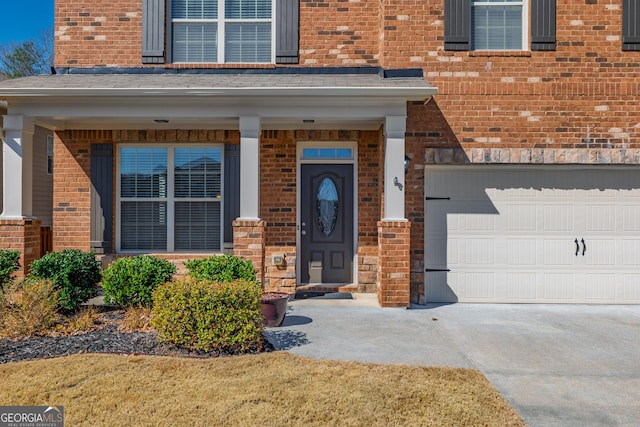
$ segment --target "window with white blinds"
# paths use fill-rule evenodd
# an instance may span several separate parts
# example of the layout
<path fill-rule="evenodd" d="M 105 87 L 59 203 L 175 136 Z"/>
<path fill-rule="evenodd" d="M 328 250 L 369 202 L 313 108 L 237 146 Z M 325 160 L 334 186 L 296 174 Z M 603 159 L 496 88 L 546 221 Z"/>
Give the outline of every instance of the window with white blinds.
<path fill-rule="evenodd" d="M 272 51 L 273 17 L 273 0 L 171 0 L 172 52 L 174 62 L 201 63 L 273 63 Z"/>
<path fill-rule="evenodd" d="M 182 144 L 175 146 L 166 144 L 161 147 L 135 146 L 121 147 L 119 151 L 119 250 L 128 251 L 220 251 L 222 243 L 222 146 L 194 146 Z"/>
<path fill-rule="evenodd" d="M 525 21 L 524 1 L 494 0 L 474 0 L 471 6 L 471 42 L 473 50 L 522 50 L 524 46 Z"/>

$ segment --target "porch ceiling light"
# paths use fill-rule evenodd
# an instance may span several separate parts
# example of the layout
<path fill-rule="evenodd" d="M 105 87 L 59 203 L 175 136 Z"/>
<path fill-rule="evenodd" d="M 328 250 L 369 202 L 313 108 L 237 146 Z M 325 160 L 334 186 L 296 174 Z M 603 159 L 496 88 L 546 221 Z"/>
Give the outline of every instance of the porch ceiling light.
<path fill-rule="evenodd" d="M 307 124 L 311 124 L 315 123 L 315 120 L 311 119 L 303 119 L 303 123 Z"/>
<path fill-rule="evenodd" d="M 159 124 L 164 124 L 169 123 L 169 120 L 165 119 L 154 119 L 154 123 L 155 122 Z"/>

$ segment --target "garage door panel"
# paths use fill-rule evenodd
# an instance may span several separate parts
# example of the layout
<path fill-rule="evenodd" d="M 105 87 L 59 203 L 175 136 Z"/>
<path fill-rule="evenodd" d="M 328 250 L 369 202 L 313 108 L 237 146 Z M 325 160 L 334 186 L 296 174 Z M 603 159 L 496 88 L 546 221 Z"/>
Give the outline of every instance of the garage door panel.
<path fill-rule="evenodd" d="M 490 301 L 494 300 L 496 295 L 494 287 L 496 283 L 494 272 L 472 271 L 467 272 L 449 273 L 449 282 L 454 293 L 459 296 L 464 295 L 465 301 L 477 302 L 480 301 Z"/>
<path fill-rule="evenodd" d="M 622 206 L 623 218 L 623 231 L 630 232 L 640 232 L 640 200 L 638 206 L 626 205 Z"/>
<path fill-rule="evenodd" d="M 450 266 L 455 266 L 459 264 L 468 265 L 495 265 L 494 246 L 495 241 L 490 238 L 450 238 L 447 252 L 448 262 Z"/>
<path fill-rule="evenodd" d="M 635 266 L 638 264 L 638 260 L 640 260 L 640 240 L 632 239 L 623 239 L 622 242 L 622 263 L 627 266 Z"/>
<path fill-rule="evenodd" d="M 611 232 L 615 231 L 616 225 L 616 207 L 611 205 L 586 205 L 584 210 L 585 220 L 585 230 L 589 232 Z"/>
<path fill-rule="evenodd" d="M 591 302 L 608 302 L 612 303 L 616 302 L 616 290 L 615 281 L 611 279 L 612 274 L 615 276 L 615 273 L 591 273 L 586 274 L 585 292 L 584 299 Z"/>
<path fill-rule="evenodd" d="M 545 204 L 543 207 L 543 222 L 542 231 L 551 232 L 569 232 L 574 231 L 574 206 L 567 204 Z"/>
<path fill-rule="evenodd" d="M 511 266 L 530 266 L 538 264 L 537 257 L 537 239 L 533 238 L 534 239 L 519 238 L 521 239 L 508 239 L 506 247 L 506 256 L 501 259 L 507 259 L 507 264 Z"/>
<path fill-rule="evenodd" d="M 574 275 L 571 273 L 547 273 L 543 275 L 543 292 L 542 299 L 550 301 L 558 301 L 569 302 L 574 299 Z"/>
<path fill-rule="evenodd" d="M 512 167 L 488 167 L 476 168 L 472 167 L 427 167 L 425 171 L 425 193 L 430 196 L 452 197 L 450 201 L 426 201 L 425 264 L 431 268 L 450 268 L 450 273 L 426 274 L 427 301 L 460 301 L 589 303 L 640 302 L 640 173 L 635 170 L 620 168 L 566 168 L 558 166 Z"/>
<path fill-rule="evenodd" d="M 520 231 L 524 232 L 529 231 L 536 231 L 539 222 L 537 216 L 537 208 L 535 204 L 519 204 L 521 205 L 508 204 L 506 210 L 507 222 L 507 231 L 516 232 Z"/>
<path fill-rule="evenodd" d="M 538 296 L 538 285 L 540 281 L 537 273 L 529 272 L 530 273 L 523 272 L 521 273 L 507 273 L 507 296 L 508 300 L 521 302 L 522 301 L 535 302 Z"/>
<path fill-rule="evenodd" d="M 622 301 L 635 302 L 640 302 L 640 273 L 632 273 L 630 274 L 625 274 L 621 275 L 622 288 L 622 292 L 619 296 L 618 300 Z"/>
<path fill-rule="evenodd" d="M 575 242 L 569 237 L 563 237 L 565 238 L 547 239 L 543 240 L 543 266 L 572 266 L 576 261 L 575 257 L 576 246 Z"/>
<path fill-rule="evenodd" d="M 581 240 L 581 253 L 584 251 L 584 261 L 587 266 L 613 266 L 617 263 L 616 250 L 616 240 L 612 239 L 599 239 L 587 238 L 583 244 Z"/>

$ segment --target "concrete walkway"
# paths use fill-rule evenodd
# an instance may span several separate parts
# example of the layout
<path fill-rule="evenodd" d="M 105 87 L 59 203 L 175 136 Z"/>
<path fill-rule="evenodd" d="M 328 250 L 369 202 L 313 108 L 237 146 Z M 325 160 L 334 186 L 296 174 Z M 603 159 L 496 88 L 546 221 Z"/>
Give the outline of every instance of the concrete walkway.
<path fill-rule="evenodd" d="M 324 359 L 435 366 L 470 367 L 481 371 L 521 415 L 529 426 L 640 426 L 640 306 L 503 305 L 461 304 L 422 307 L 418 306 L 411 310 L 378 308 L 372 299 L 314 299 L 292 301 L 283 327 L 268 329 L 268 337 L 275 346 L 295 354 Z"/>

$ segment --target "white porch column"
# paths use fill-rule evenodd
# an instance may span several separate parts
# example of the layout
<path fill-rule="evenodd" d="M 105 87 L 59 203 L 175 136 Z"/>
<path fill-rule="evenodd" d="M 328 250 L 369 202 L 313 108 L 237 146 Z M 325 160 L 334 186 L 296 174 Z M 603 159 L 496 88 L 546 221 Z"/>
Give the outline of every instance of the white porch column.
<path fill-rule="evenodd" d="M 386 116 L 384 129 L 385 133 L 385 152 L 384 175 L 384 210 L 383 221 L 408 221 L 405 217 L 405 185 L 404 180 L 405 174 L 404 169 L 406 116 Z"/>
<path fill-rule="evenodd" d="M 2 143 L 3 155 L 3 211 L 0 215 L 0 219 L 21 219 L 32 216 L 33 172 L 33 148 L 34 122 L 33 118 L 20 115 L 4 115 L 3 120 L 4 139 Z"/>
<path fill-rule="evenodd" d="M 240 216 L 239 220 L 260 220 L 259 212 L 260 176 L 259 148 L 260 126 L 260 118 L 252 116 L 239 117 L 240 143 Z"/>

